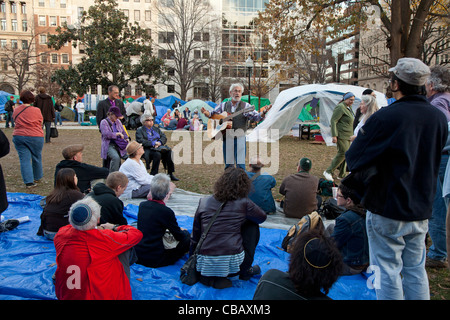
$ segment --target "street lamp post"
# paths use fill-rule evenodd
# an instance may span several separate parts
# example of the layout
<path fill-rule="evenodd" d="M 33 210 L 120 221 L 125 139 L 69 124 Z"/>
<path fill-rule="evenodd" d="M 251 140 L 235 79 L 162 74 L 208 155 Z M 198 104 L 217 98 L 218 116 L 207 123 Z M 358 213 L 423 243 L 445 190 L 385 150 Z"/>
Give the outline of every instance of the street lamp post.
<path fill-rule="evenodd" d="M 253 61 L 251 58 L 250 54 L 245 62 L 245 66 L 247 67 L 248 71 L 248 89 L 249 87 L 248 94 L 248 102 L 250 105 L 251 89 L 251 74 L 254 62 Z"/>

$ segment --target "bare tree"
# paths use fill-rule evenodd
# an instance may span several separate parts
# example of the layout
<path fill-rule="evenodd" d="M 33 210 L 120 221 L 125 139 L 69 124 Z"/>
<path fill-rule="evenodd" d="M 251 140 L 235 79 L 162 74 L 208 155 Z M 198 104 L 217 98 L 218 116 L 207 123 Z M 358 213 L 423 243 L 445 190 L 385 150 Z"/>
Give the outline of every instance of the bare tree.
<path fill-rule="evenodd" d="M 4 80 L 12 85 L 20 92 L 28 85 L 33 85 L 32 81 L 35 79 L 35 65 L 37 64 L 38 58 L 35 52 L 35 40 L 37 36 L 32 30 L 28 37 L 17 40 L 11 41 L 11 45 L 7 45 L 0 48 L 0 54 L 3 71 L 1 74 Z"/>
<path fill-rule="evenodd" d="M 202 69 L 207 66 L 209 57 L 208 44 L 210 40 L 209 32 L 212 21 L 211 15 L 212 9 L 209 2 L 204 0 L 161 0 L 157 7 L 159 23 L 158 28 L 158 41 L 159 57 L 165 59 L 169 60 L 168 67 L 172 67 L 174 71 L 174 75 L 168 78 L 177 85 L 176 90 L 181 99 L 185 100 L 188 92 L 194 85 L 194 79 L 203 79 L 202 73 Z"/>

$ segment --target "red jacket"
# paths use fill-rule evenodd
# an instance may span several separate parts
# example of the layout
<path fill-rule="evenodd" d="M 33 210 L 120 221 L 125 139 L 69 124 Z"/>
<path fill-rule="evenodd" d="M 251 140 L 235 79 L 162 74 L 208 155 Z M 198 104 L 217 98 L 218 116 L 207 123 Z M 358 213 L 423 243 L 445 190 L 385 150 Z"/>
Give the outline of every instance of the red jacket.
<path fill-rule="evenodd" d="M 60 300 L 132 300 L 132 295 L 129 280 L 117 256 L 139 243 L 142 238 L 142 233 L 135 228 L 127 225 L 117 227 L 115 232 L 111 230 L 101 230 L 95 229 L 84 231 L 75 230 L 70 224 L 59 229 L 54 239 L 54 243 L 56 250 L 56 260 L 57 266 L 55 284 L 56 297 Z"/>

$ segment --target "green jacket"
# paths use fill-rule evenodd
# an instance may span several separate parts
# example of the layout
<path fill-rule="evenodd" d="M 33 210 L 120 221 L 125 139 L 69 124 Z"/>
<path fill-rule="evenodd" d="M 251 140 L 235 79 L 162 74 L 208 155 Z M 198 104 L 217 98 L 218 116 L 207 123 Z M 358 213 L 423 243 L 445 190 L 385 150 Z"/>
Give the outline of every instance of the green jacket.
<path fill-rule="evenodd" d="M 331 137 L 338 137 L 342 139 L 350 140 L 350 138 L 353 134 L 353 127 L 354 115 L 352 110 L 344 102 L 340 102 L 335 108 L 333 112 L 332 116 L 330 120 L 331 130 Z"/>

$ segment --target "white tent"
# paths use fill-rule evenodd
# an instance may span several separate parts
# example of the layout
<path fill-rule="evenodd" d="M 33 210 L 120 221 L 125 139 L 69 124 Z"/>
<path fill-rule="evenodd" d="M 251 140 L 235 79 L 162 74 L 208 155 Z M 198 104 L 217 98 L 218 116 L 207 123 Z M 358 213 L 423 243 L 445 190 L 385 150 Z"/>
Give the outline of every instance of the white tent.
<path fill-rule="evenodd" d="M 304 106 L 310 102 L 313 98 L 319 99 L 319 115 L 320 121 L 318 124 L 321 130 L 321 134 L 328 146 L 332 145 L 330 131 L 330 119 L 334 109 L 342 99 L 343 95 L 347 92 L 351 92 L 355 94 L 355 101 L 352 107 L 354 113 L 360 104 L 362 93 L 366 88 L 351 85 L 329 84 L 322 85 L 316 84 L 295 87 L 285 90 L 280 93 L 273 104 L 264 121 L 257 126 L 252 132 L 247 135 L 247 141 L 252 142 L 273 142 L 288 134 L 296 122 Z M 388 105 L 385 95 L 381 92 L 375 91 L 377 102 L 379 107 L 383 107 Z"/>

